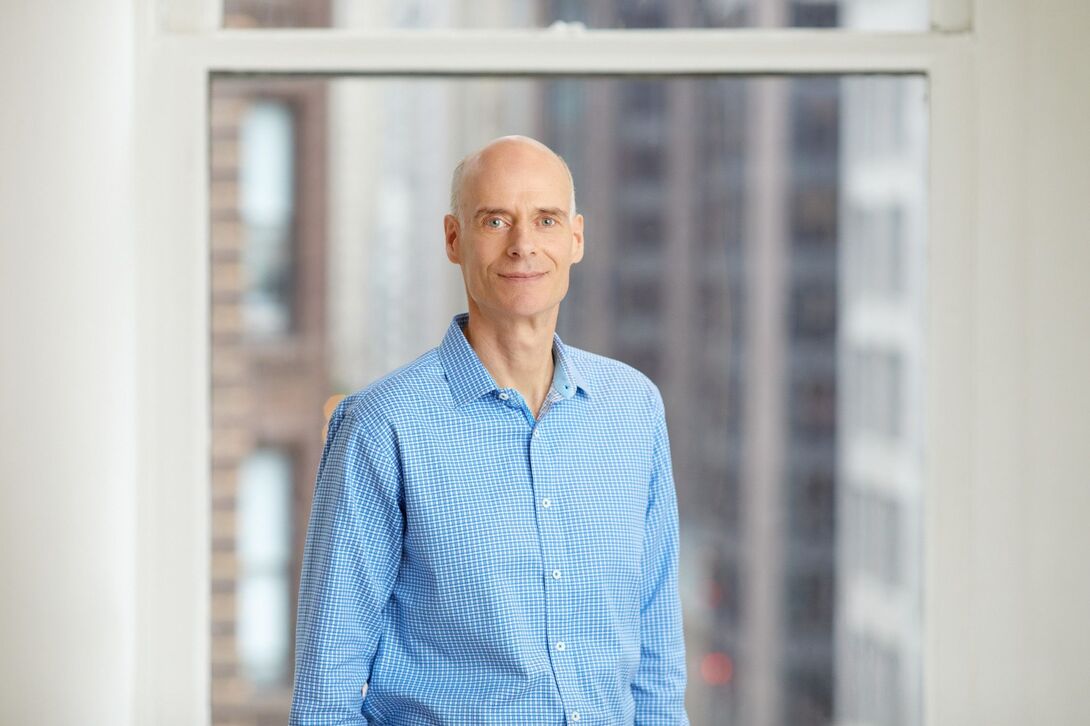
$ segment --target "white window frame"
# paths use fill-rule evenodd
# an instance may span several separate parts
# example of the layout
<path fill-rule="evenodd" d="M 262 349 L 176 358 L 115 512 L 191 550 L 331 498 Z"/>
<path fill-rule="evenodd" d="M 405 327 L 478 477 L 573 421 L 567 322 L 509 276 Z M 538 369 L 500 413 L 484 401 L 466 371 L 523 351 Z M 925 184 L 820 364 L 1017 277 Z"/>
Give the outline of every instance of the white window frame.
<path fill-rule="evenodd" d="M 835 30 L 487 31 L 220 30 L 220 3 L 213 0 L 137 0 L 136 66 L 138 215 L 138 466 L 136 723 L 195 725 L 210 724 L 210 450 L 210 353 L 208 112 L 211 74 L 223 72 L 339 74 L 690 74 L 914 73 L 929 78 L 929 188 L 926 426 L 923 668 L 926 724 L 958 723 L 974 683 L 972 654 L 938 645 L 958 642 L 975 618 L 966 592 L 973 575 L 974 410 L 970 382 L 974 373 L 976 202 L 976 65 L 979 53 L 972 25 L 972 0 L 931 0 L 932 30 L 919 33 L 852 32 Z"/>

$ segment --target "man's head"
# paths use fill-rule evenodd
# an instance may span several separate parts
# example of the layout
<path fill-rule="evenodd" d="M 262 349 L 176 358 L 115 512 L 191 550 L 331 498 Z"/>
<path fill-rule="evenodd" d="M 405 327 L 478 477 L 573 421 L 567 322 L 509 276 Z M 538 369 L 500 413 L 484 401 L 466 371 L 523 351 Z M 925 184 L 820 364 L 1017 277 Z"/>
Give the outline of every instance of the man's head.
<path fill-rule="evenodd" d="M 576 213 L 573 183 L 567 165 L 556 153 L 536 140 L 521 136 L 507 136 L 495 140 L 460 161 L 453 175 L 451 189 L 451 213 L 444 218 L 447 258 L 461 266 L 471 314 L 481 313 L 491 318 L 534 318 L 557 309 L 568 289 L 570 266 L 583 258 L 583 217 Z"/>
<path fill-rule="evenodd" d="M 482 153 L 491 147 L 504 142 L 522 143 L 535 147 L 552 156 L 559 162 L 567 176 L 568 184 L 570 188 L 569 211 L 570 218 L 574 219 L 577 213 L 574 181 L 569 168 L 563 158 L 554 152 L 546 145 L 529 137 L 518 135 L 512 135 L 495 139 L 483 148 L 464 157 L 456 166 L 452 175 L 450 193 L 450 213 L 463 220 L 461 207 L 463 196 L 463 189 L 467 175 L 472 174 L 481 157 Z"/>

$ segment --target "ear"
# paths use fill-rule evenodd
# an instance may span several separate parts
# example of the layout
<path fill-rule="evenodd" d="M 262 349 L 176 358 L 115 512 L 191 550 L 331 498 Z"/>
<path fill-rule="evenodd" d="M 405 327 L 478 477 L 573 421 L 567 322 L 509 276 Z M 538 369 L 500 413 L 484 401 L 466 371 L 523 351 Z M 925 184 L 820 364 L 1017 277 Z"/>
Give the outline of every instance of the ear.
<path fill-rule="evenodd" d="M 572 263 L 575 264 L 582 260 L 584 253 L 584 219 L 582 214 L 577 214 L 572 223 L 573 243 L 574 248 L 573 250 Z"/>
<path fill-rule="evenodd" d="M 444 218 L 444 227 L 445 245 L 447 257 L 452 263 L 461 264 L 460 253 L 461 232 L 459 220 L 453 215 L 447 214 Z"/>

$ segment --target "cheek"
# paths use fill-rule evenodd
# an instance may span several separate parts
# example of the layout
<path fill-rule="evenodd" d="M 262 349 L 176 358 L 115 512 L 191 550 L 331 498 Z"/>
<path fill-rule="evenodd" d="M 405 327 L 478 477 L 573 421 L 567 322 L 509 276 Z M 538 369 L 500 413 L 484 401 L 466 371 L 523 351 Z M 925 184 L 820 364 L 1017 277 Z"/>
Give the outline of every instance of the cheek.
<path fill-rule="evenodd" d="M 463 250 L 462 259 L 462 266 L 469 276 L 474 277 L 478 277 L 482 275 L 484 270 L 488 264 L 483 260 L 477 247 L 473 246 L 468 246 Z"/>
<path fill-rule="evenodd" d="M 489 267 L 488 262 L 477 256 L 472 256 L 466 260 L 463 269 L 463 274 L 468 286 L 472 289 L 480 290 L 486 287 L 489 283 Z"/>

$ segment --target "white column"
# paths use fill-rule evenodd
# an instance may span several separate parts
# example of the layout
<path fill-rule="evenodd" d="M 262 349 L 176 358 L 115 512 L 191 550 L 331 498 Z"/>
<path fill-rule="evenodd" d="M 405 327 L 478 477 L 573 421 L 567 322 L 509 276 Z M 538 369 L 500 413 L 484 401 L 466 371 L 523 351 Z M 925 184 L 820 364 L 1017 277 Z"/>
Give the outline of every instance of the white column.
<path fill-rule="evenodd" d="M 0 724 L 133 724 L 135 462 L 134 289 L 130 189 L 133 48 L 132 3 L 121 0 L 80 3 L 40 0 L 4 3 L 0 33 L 5 62 L 0 65 L 0 162 L 0 523 L 0 644 Z"/>

